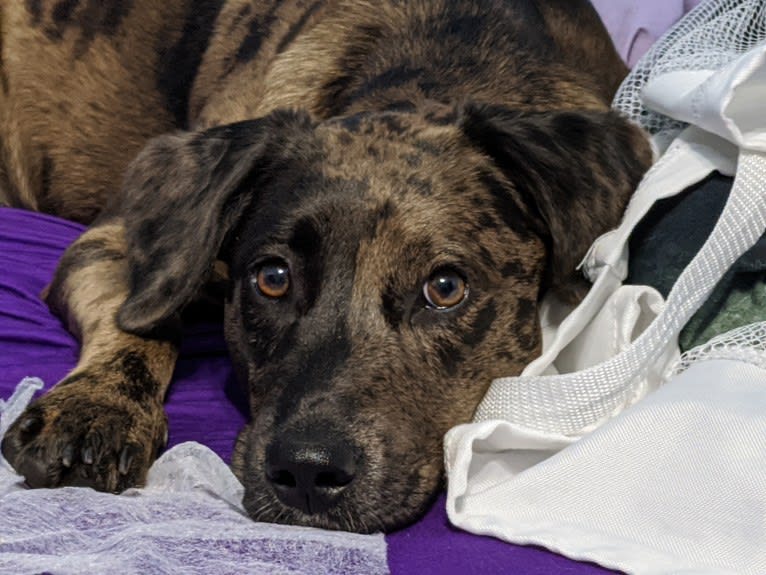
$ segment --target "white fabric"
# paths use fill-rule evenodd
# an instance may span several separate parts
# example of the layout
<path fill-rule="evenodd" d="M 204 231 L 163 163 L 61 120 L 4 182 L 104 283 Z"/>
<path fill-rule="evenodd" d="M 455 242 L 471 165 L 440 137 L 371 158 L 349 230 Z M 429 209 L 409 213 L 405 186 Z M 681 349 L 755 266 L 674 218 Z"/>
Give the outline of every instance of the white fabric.
<path fill-rule="evenodd" d="M 766 543 L 761 522 L 766 503 L 761 460 L 741 461 L 740 453 L 762 451 L 766 413 L 750 407 L 766 400 L 750 392 L 766 382 L 762 370 L 709 362 L 672 378 L 666 388 L 656 391 L 671 376 L 677 355 L 676 336 L 732 263 L 764 234 L 766 223 L 766 117 L 761 113 L 766 92 L 766 44 L 761 43 L 737 57 L 697 58 L 699 62 L 723 63 L 722 68 L 675 70 L 648 78 L 645 88 L 655 106 L 677 123 L 693 122 L 670 147 L 641 183 L 620 227 L 598 240 L 582 265 L 595 284 L 583 303 L 558 326 L 544 323 L 544 354 L 518 377 L 495 380 L 475 415 L 475 423 L 452 429 L 445 438 L 449 517 L 455 525 L 518 543 L 537 543 L 570 556 L 637 573 L 722 573 L 736 565 L 735 572 L 762 572 Z M 664 308 L 649 293 L 619 285 L 627 272 L 627 240 L 632 229 L 656 199 L 677 193 L 715 170 L 730 174 L 736 171 L 734 188 L 713 233 L 672 289 Z M 732 19 L 750 15 L 749 23 L 766 34 L 766 13 L 761 2 L 710 0 L 690 15 L 707 25 L 712 13 L 720 29 L 727 8 Z M 688 34 L 670 33 L 688 53 L 689 25 L 679 24 Z M 672 45 L 656 49 L 650 57 L 671 60 Z M 641 295 L 635 301 L 615 306 L 628 288 Z M 708 375 L 706 391 L 690 385 L 701 371 Z M 543 321 L 561 316 L 545 307 Z M 756 510 L 744 515 L 739 512 L 749 506 Z M 733 450 L 733 436 L 742 444 Z M 712 394 L 702 405 L 699 397 Z M 731 562 L 741 553 L 740 564 Z"/>
<path fill-rule="evenodd" d="M 547 460 L 519 474 L 514 467 L 514 456 L 493 457 L 486 453 L 512 440 L 514 432 L 510 424 L 481 424 L 482 429 L 473 438 L 473 493 L 456 498 L 452 512 L 461 517 L 460 526 L 475 532 L 498 536 L 516 543 L 540 544 L 576 559 L 595 560 L 607 567 L 643 574 L 761 574 L 766 572 L 766 530 L 762 529 L 766 512 L 766 451 L 763 447 L 766 431 L 766 370 L 743 362 L 722 359 L 696 363 L 652 395 L 594 433 Z M 497 474 L 515 475 L 513 481 L 498 483 Z"/>
<path fill-rule="evenodd" d="M 271 575 L 388 573 L 386 545 L 384 535 L 363 535 L 306 528 L 256 523 L 247 517 L 241 504 L 243 488 L 224 462 L 212 450 L 192 442 L 176 446 L 162 455 L 150 470 L 145 489 L 132 489 L 119 496 L 97 492 L 86 488 L 26 489 L 8 464 L 0 456 L 0 574 L 12 575 L 47 572 L 63 575 L 88 574 L 209 574 L 240 573 Z M 8 402 L 0 402 L 0 439 L 10 424 L 25 408 L 35 391 L 43 386 L 39 380 L 25 379 Z"/>
<path fill-rule="evenodd" d="M 647 85 L 668 74 L 709 74 L 722 68 L 761 42 L 766 36 L 766 4 L 761 0 L 708 0 L 703 2 L 668 32 L 641 60 L 633 69 L 616 95 L 614 105 L 654 136 L 660 149 L 683 129 L 685 123 L 672 114 L 664 115 L 642 97 Z M 666 94 L 672 96 L 672 92 L 685 93 L 689 87 L 698 86 L 699 80 L 691 79 L 676 82 Z"/>

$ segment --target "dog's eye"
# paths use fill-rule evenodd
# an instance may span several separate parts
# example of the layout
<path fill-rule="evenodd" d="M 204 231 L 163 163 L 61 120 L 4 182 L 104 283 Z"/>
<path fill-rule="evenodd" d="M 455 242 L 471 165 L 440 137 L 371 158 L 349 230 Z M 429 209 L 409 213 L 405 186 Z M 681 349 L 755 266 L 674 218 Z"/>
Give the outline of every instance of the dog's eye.
<path fill-rule="evenodd" d="M 257 269 L 254 278 L 255 287 L 263 295 L 269 298 L 279 298 L 283 297 L 288 293 L 290 286 L 290 272 L 287 263 L 281 260 L 270 260 L 260 265 Z"/>
<path fill-rule="evenodd" d="M 443 310 L 455 307 L 463 301 L 467 295 L 468 291 L 468 287 L 464 278 L 456 270 L 446 269 L 440 269 L 433 273 L 423 286 L 423 293 L 429 306 L 438 310 Z"/>

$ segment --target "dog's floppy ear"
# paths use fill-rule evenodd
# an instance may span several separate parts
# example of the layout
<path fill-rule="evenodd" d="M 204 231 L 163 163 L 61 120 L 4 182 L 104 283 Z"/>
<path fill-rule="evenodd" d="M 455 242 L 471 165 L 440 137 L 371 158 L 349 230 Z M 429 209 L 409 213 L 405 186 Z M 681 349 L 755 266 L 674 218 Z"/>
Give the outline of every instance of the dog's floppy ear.
<path fill-rule="evenodd" d="M 641 130 L 616 113 L 609 111 L 564 111 L 520 113 L 502 107 L 466 104 L 459 114 L 459 125 L 472 143 L 490 157 L 509 182 L 509 191 L 521 200 L 532 217 L 533 231 L 540 235 L 549 249 L 546 284 L 566 300 L 573 301 L 582 295 L 582 277 L 578 278 L 576 268 L 594 239 L 618 224 L 628 200 L 652 160 L 652 153 L 647 139 Z"/>
<path fill-rule="evenodd" d="M 307 115 L 295 112 L 277 112 L 260 119 L 222 126 L 202 131 L 164 135 L 152 140 L 131 164 L 126 173 L 120 203 L 113 212 L 124 220 L 128 258 L 130 289 L 129 296 L 118 312 L 117 320 L 122 329 L 136 334 L 148 334 L 172 317 L 192 300 L 208 277 L 224 240 L 256 196 L 264 174 L 271 174 L 286 161 L 295 142 L 305 142 L 312 125 Z"/>

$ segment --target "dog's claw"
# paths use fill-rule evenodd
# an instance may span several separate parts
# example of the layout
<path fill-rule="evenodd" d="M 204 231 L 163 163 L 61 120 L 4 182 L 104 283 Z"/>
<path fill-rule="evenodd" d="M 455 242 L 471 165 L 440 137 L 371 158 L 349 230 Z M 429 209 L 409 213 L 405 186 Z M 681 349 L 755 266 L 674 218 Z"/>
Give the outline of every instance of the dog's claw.
<path fill-rule="evenodd" d="M 122 450 L 119 461 L 118 470 L 121 475 L 127 475 L 134 458 L 136 450 L 136 446 L 127 446 Z"/>
<path fill-rule="evenodd" d="M 81 456 L 82 462 L 88 465 L 92 465 L 94 460 L 93 455 L 93 448 L 89 446 L 84 448 L 83 448 Z"/>
<path fill-rule="evenodd" d="M 62 453 L 62 457 L 61 461 L 62 465 L 66 468 L 70 468 L 72 465 L 74 457 L 74 448 L 71 444 L 67 444 Z"/>
<path fill-rule="evenodd" d="M 43 419 L 36 416 L 31 416 L 23 419 L 19 426 L 19 431 L 24 434 L 29 435 L 33 435 L 38 433 L 42 429 L 43 423 Z"/>

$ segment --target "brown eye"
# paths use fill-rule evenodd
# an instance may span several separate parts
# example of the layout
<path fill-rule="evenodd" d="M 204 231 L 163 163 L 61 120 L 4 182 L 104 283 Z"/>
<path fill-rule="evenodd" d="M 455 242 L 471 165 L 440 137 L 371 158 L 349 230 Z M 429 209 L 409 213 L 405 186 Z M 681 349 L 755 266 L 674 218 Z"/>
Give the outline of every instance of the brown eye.
<path fill-rule="evenodd" d="M 430 307 L 439 310 L 449 309 L 461 303 L 466 297 L 468 290 L 467 285 L 463 277 L 456 271 L 449 269 L 442 269 L 436 271 L 423 286 L 423 293 Z"/>
<path fill-rule="evenodd" d="M 288 265 L 284 261 L 278 260 L 265 262 L 256 270 L 256 274 L 254 279 L 257 290 L 263 295 L 269 298 L 279 298 L 283 297 L 288 293 L 290 285 L 290 274 Z"/>

